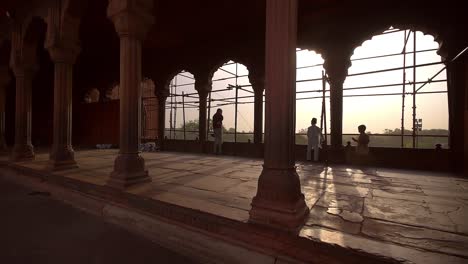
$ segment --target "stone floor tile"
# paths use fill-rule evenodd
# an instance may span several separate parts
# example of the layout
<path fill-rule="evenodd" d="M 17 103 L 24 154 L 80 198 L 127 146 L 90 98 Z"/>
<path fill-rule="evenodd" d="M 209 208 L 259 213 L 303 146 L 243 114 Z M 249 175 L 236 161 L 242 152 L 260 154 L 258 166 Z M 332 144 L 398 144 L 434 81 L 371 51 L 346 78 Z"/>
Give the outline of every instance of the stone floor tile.
<path fill-rule="evenodd" d="M 258 182 L 256 181 L 246 181 L 248 182 L 243 182 L 237 185 L 235 185 L 226 189 L 225 192 L 226 194 L 233 195 L 239 197 L 248 198 L 252 199 L 256 194 Z"/>
<path fill-rule="evenodd" d="M 206 190 L 219 192 L 223 192 L 227 190 L 228 188 L 239 185 L 244 182 L 241 180 L 227 178 L 223 178 L 212 176 L 201 176 L 203 177 L 198 177 L 193 180 L 189 181 L 185 184 L 183 185 L 188 186 L 195 188 Z"/>
<path fill-rule="evenodd" d="M 468 205 L 462 204 L 464 205 L 459 206 L 457 209 L 447 213 L 452 222 L 455 224 L 457 232 L 462 233 L 468 236 Z"/>
<path fill-rule="evenodd" d="M 319 227 L 309 227 L 307 226 L 300 231 L 300 236 L 312 239 L 317 239 L 327 243 L 339 245 L 343 247 L 350 248 L 359 251 L 365 251 L 376 255 L 390 257 L 399 260 L 403 263 L 443 264 L 466 264 L 468 260 L 459 257 L 429 252 L 393 244 L 387 242 L 369 239 L 364 237 Z"/>
<path fill-rule="evenodd" d="M 364 198 L 359 197 L 340 194 L 325 192 L 318 201 L 316 205 L 327 208 L 337 208 L 343 210 L 349 211 L 351 212 L 362 213 L 363 210 Z"/>
<path fill-rule="evenodd" d="M 452 232 L 456 232 L 456 227 L 447 215 L 443 213 L 433 212 L 430 209 L 425 203 L 410 201 L 405 201 L 393 199 L 377 197 L 365 198 L 364 205 L 364 211 L 363 213 L 364 217 L 389 221 L 402 224 L 407 224 Z"/>
<path fill-rule="evenodd" d="M 323 194 L 323 192 L 321 191 L 308 191 L 305 189 L 304 188 L 303 193 L 305 197 L 305 200 L 308 207 L 311 208 L 317 204 L 317 202 Z"/>
<path fill-rule="evenodd" d="M 257 180 L 260 174 L 257 172 L 253 172 L 245 170 L 241 170 L 239 171 L 235 171 L 228 173 L 224 174 L 223 177 L 225 177 L 237 179 L 244 180 L 244 181 Z"/>
<path fill-rule="evenodd" d="M 449 198 L 453 198 L 453 199 L 457 198 L 468 199 L 468 193 L 466 190 L 460 189 L 442 189 L 444 188 L 438 189 L 431 189 L 422 187 L 422 190 L 426 195 L 434 197 Z"/>
<path fill-rule="evenodd" d="M 339 184 L 327 184 L 326 187 L 326 191 L 331 193 L 342 194 L 351 196 L 362 197 L 366 197 L 368 194 L 370 189 L 368 188 L 354 186 L 350 186 Z"/>
<path fill-rule="evenodd" d="M 315 206 L 311 209 L 309 217 L 306 223 L 307 226 L 315 226 L 326 227 L 344 232 L 355 234 L 359 234 L 361 226 L 360 222 L 350 221 L 341 216 L 342 210 L 340 209 L 334 208 L 330 211 L 326 208 L 318 206 Z M 353 217 L 352 220 L 356 220 Z"/>

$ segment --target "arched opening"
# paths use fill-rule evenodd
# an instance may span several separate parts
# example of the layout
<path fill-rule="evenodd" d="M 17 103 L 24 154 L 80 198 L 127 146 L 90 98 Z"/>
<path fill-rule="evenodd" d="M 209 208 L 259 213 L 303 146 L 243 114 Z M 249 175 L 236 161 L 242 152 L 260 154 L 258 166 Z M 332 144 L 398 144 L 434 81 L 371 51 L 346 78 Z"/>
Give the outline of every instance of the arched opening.
<path fill-rule="evenodd" d="M 154 141 L 157 136 L 157 99 L 155 95 L 155 87 L 154 83 L 151 79 L 147 78 L 143 78 L 141 82 L 141 122 L 140 133 L 142 141 Z M 104 98 L 105 102 L 111 101 L 115 101 L 120 99 L 120 88 L 119 83 L 110 87 L 106 92 Z M 88 91 L 85 96 L 85 103 L 98 103 L 100 99 L 100 93 L 98 89 L 95 88 Z"/>
<path fill-rule="evenodd" d="M 449 122 L 446 72 L 441 58 L 437 53 L 439 45 L 432 36 L 426 35 L 419 31 L 391 28 L 363 43 L 360 47 L 356 48 L 351 58 L 352 62 L 343 90 L 343 142 L 351 141 L 351 137 L 355 136 L 358 125 L 365 124 L 370 135 L 370 146 L 377 147 L 410 148 L 435 148 L 437 144 L 441 144 L 443 148 L 448 148 L 448 126 Z"/>
<path fill-rule="evenodd" d="M 307 131 L 313 117 L 317 119 L 317 126 L 322 127 L 322 133 L 328 135 L 330 134 L 330 126 L 329 122 L 330 118 L 329 107 L 330 107 L 329 92 L 329 86 L 324 75 L 324 61 L 321 55 L 313 51 L 304 49 L 297 49 L 297 65 L 296 88 L 296 144 L 301 145 L 307 145 Z"/>
<path fill-rule="evenodd" d="M 168 139 L 189 140 L 195 140 L 199 138 L 199 97 L 197 92 L 195 89 L 195 79 L 193 74 L 187 71 L 183 71 L 174 76 L 169 85 L 170 94 L 166 101 L 166 116 L 165 135 Z"/>
<path fill-rule="evenodd" d="M 208 102 L 208 117 L 210 122 L 211 118 L 218 108 L 222 109 L 224 118 L 223 125 L 223 141 L 230 142 L 253 142 L 254 126 L 254 92 L 249 80 L 249 72 L 246 66 L 242 64 L 233 61 L 229 61 L 225 63 L 214 73 L 212 83 L 212 91 L 209 95 Z M 212 131 L 212 124 L 209 122 L 209 131 Z M 213 138 L 208 137 L 209 140 L 213 140 Z"/>
<path fill-rule="evenodd" d="M 49 53 L 44 47 L 47 29 L 47 25 L 43 18 L 39 17 L 33 17 L 26 26 L 26 30 L 23 39 L 23 46 L 22 55 L 26 62 L 25 66 L 32 66 L 33 70 L 32 85 L 32 97 L 31 105 L 32 109 L 31 128 L 31 137 L 32 143 L 36 150 L 39 150 L 41 147 L 46 148 L 52 143 L 53 129 L 54 83 L 54 64 L 51 60 Z"/>

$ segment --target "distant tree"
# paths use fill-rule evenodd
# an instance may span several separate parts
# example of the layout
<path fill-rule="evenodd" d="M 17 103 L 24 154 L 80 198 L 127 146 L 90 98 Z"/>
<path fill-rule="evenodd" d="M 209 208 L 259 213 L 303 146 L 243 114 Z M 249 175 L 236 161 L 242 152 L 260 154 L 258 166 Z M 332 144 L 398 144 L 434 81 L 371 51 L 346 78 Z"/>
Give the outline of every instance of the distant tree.
<path fill-rule="evenodd" d="M 185 126 L 185 130 L 188 131 L 198 131 L 199 129 L 199 120 L 197 119 L 193 120 L 190 120 L 186 122 L 185 121 L 185 125 L 183 124 L 181 125 L 180 129 L 183 130 Z"/>

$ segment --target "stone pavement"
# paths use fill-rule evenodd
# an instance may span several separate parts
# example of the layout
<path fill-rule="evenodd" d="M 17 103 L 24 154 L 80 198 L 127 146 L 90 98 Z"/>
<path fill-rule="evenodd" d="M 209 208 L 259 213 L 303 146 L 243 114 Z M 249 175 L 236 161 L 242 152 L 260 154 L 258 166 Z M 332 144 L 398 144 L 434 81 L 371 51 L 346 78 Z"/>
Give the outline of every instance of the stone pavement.
<path fill-rule="evenodd" d="M 311 209 L 310 217 L 301 232 L 300 236 L 378 254 L 418 263 L 468 263 L 468 180 L 444 173 L 368 168 L 351 168 L 343 166 L 335 166 L 325 167 L 319 164 L 297 163 L 298 169 L 307 203 Z M 251 199 L 255 195 L 258 177 L 262 169 L 262 160 L 233 157 L 163 152 L 157 153 L 143 153 L 152 182 L 129 188 L 128 192 L 140 196 L 186 207 L 221 216 L 238 221 L 247 222 Z M 113 166 L 116 150 L 77 151 L 76 159 L 81 168 L 55 174 L 99 185 L 105 185 Z M 20 165 L 39 170 L 43 169 L 49 155 L 39 154 L 34 162 L 25 163 Z"/>
<path fill-rule="evenodd" d="M 110 224 L 106 223 L 98 217 L 83 212 L 51 198 L 48 193 L 41 193 L 0 179 L 0 209 L 2 213 L 0 219 L 0 263 L 16 264 L 31 263 L 38 264 L 45 263 L 49 264 L 60 263 L 76 264 L 89 263 L 116 264 L 123 263 L 196 263 L 191 260 L 159 246 L 146 239 Z"/>

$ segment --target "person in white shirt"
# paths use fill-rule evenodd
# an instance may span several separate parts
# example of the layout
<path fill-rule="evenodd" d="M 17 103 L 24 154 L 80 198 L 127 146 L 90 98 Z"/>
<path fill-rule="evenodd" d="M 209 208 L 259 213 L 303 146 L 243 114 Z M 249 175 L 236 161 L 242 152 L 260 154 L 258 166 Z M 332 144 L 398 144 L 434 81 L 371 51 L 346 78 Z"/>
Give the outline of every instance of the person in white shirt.
<path fill-rule="evenodd" d="M 320 128 L 316 126 L 317 122 L 317 118 L 313 118 L 311 122 L 312 125 L 308 128 L 307 137 L 308 137 L 307 156 L 307 161 L 311 161 L 311 152 L 313 148 L 314 150 L 314 161 L 318 161 L 318 155 L 320 143 L 323 141 L 323 136 Z"/>

